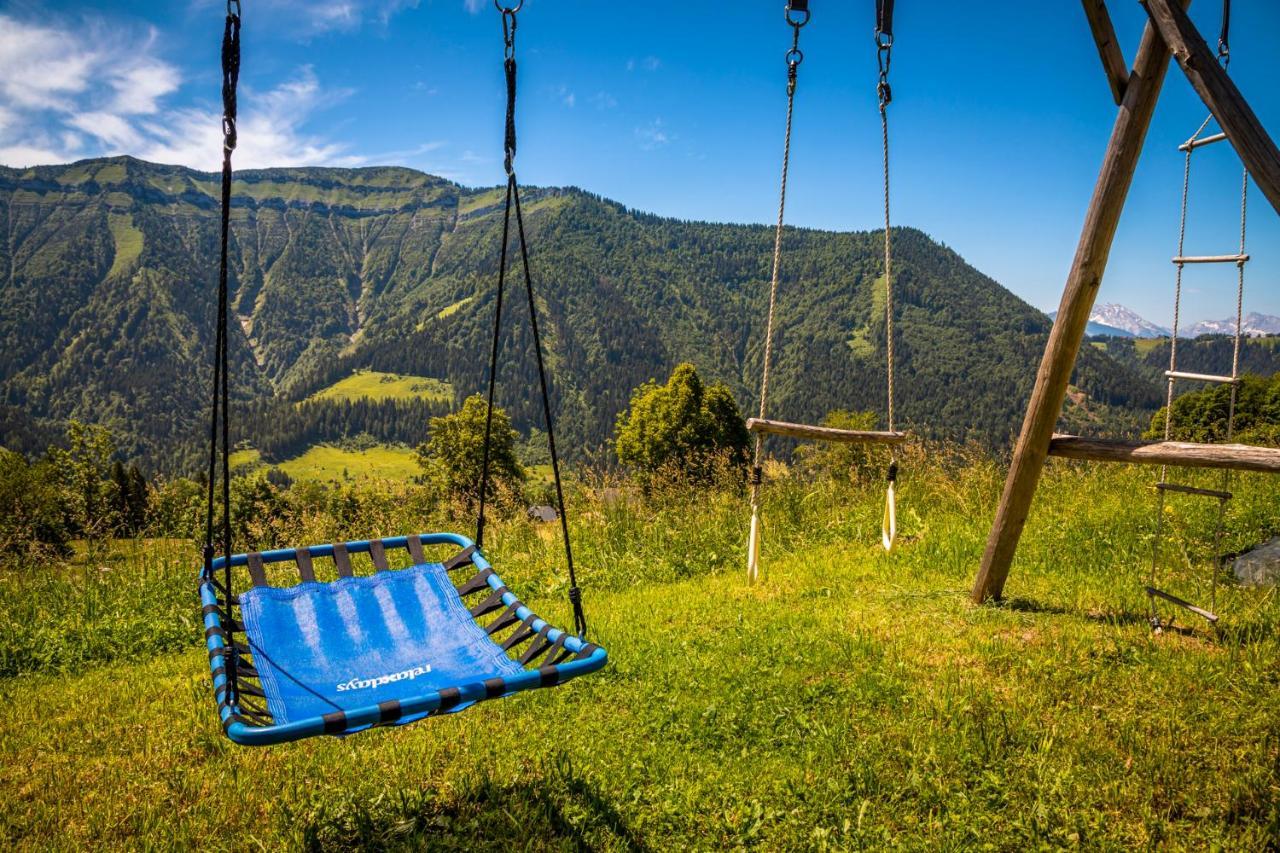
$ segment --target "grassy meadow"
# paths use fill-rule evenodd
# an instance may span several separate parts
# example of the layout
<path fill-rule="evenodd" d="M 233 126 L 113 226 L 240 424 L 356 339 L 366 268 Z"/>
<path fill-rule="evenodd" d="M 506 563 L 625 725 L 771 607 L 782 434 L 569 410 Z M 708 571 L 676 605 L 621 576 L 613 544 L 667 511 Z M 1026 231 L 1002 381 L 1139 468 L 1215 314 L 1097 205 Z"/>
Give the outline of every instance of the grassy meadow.
<path fill-rule="evenodd" d="M 306 401 L 330 400 L 335 401 L 366 399 L 377 401 L 393 399 L 421 399 L 448 402 L 454 398 L 451 384 L 436 378 L 402 375 L 369 370 L 360 370 L 312 394 Z"/>
<path fill-rule="evenodd" d="M 1217 632 L 1180 615 L 1172 630 L 1155 636 L 1146 625 L 1145 582 L 1154 499 L 1151 470 L 1054 462 L 1050 466 L 1001 605 L 975 607 L 966 599 L 1001 483 L 1001 468 L 965 453 L 915 451 L 900 477 L 900 547 L 888 556 L 878 548 L 881 483 L 779 478 L 767 487 L 763 581 L 744 585 L 746 502 L 739 490 L 675 487 L 648 495 L 575 483 L 571 519 L 592 639 L 609 648 L 611 663 L 597 675 L 406 727 L 256 750 L 231 745 L 218 730 L 195 599 L 195 548 L 176 539 L 115 543 L 107 554 L 80 553 L 60 568 L 0 572 L 0 840 L 18 848 L 165 847 L 224 849 L 400 849 L 664 850 L 758 846 L 762 849 L 1138 847 L 1241 850 L 1274 847 L 1280 834 L 1280 603 L 1274 590 L 1222 586 Z M 409 485 L 343 486 L 332 511 L 282 520 L 266 532 L 281 543 L 301 544 L 442 527 L 470 532 L 473 521 L 422 505 Z M 515 512 L 491 528 L 487 551 L 506 581 L 537 611 L 564 625 L 569 619 L 553 526 L 533 526 Z M 1162 584 L 1200 602 L 1209 510 L 1188 499 L 1170 502 L 1171 556 Z M 1236 551 L 1277 532 L 1280 483 L 1246 475 L 1235 484 L 1224 551 Z"/>
<path fill-rule="evenodd" d="M 292 480 L 302 482 L 337 483 L 359 480 L 408 480 L 421 475 L 422 470 L 417 462 L 414 450 L 408 447 L 391 445 L 375 445 L 367 448 L 341 447 L 328 444 L 310 446 L 302 455 L 269 466 L 281 470 Z M 230 458 L 231 468 L 246 471 L 262 466 L 259 451 L 252 449 L 234 451 Z"/>

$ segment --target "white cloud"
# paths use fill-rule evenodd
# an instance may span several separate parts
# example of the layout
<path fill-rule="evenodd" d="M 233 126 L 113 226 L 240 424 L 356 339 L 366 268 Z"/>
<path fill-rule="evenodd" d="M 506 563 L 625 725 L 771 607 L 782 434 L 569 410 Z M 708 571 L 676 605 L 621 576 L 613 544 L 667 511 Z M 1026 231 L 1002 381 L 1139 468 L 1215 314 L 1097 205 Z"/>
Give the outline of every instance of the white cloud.
<path fill-rule="evenodd" d="M 642 149 L 649 150 L 664 146 L 675 137 L 667 131 L 662 118 L 656 118 L 648 126 L 635 128 L 635 134 Z"/>
<path fill-rule="evenodd" d="M 156 113 L 160 99 L 176 91 L 181 83 L 181 77 L 177 69 L 165 62 L 143 56 L 132 64 L 117 68 L 109 78 L 115 97 L 112 107 L 115 112 L 127 115 L 139 115 Z M 151 41 L 155 41 L 153 31 Z"/>
<path fill-rule="evenodd" d="M 216 105 L 173 107 L 167 101 L 183 84 L 178 68 L 156 55 L 158 40 L 155 29 L 128 29 L 97 18 L 86 18 L 77 25 L 32 24 L 0 13 L 0 163 L 17 166 L 63 162 L 84 157 L 124 154 L 206 170 L 216 169 L 221 157 L 221 109 Z M 242 84 L 239 127 L 240 144 L 235 157 L 236 168 L 296 165 L 357 165 L 366 159 L 349 154 L 344 146 L 306 131 L 308 119 L 351 92 L 323 88 L 311 67 L 304 67 L 284 82 L 260 92 Z M 382 9 L 404 8 L 405 0 L 375 4 Z"/>
<path fill-rule="evenodd" d="M 236 168 L 255 168 L 320 165 L 347 166 L 361 165 L 368 159 L 348 153 L 343 145 L 306 133 L 302 126 L 313 113 L 351 92 L 323 90 L 311 67 L 304 67 L 296 77 L 260 95 L 245 91 L 240 98 L 241 111 L 238 124 L 238 146 L 233 158 Z M 148 137 L 144 145 L 132 152 L 143 159 L 184 165 L 209 171 L 221 161 L 221 111 L 186 108 L 167 115 L 164 121 L 148 121 L 142 126 Z"/>
<path fill-rule="evenodd" d="M 396 14 L 419 6 L 419 0 L 265 0 L 261 5 L 276 16 L 287 18 L 296 33 L 304 38 L 332 32 L 350 32 L 360 29 L 368 20 L 385 27 Z"/>
<path fill-rule="evenodd" d="M 65 107 L 70 103 L 69 98 L 87 89 L 96 57 L 80 48 L 72 34 L 57 29 L 26 24 L 6 15 L 0 15 L 0 93 L 11 107 L 44 109 Z"/>
<path fill-rule="evenodd" d="M 488 0 L 464 0 L 464 4 L 467 11 L 472 14 L 478 14 L 484 10 L 488 4 Z"/>
<path fill-rule="evenodd" d="M 116 151 L 134 151 L 143 141 L 142 137 L 128 120 L 118 115 L 106 112 L 92 111 L 68 116 L 67 122 L 70 126 L 98 139 L 109 149 Z"/>
<path fill-rule="evenodd" d="M 615 108 L 618 104 L 617 99 L 609 93 L 604 91 L 600 91 L 589 97 L 589 102 L 598 109 L 603 110 Z"/>
<path fill-rule="evenodd" d="M 307 12 L 311 26 L 315 31 L 320 32 L 331 30 L 340 30 L 347 31 L 355 28 L 360 24 L 362 16 L 356 4 L 349 2 L 323 2 L 306 4 Z"/>
<path fill-rule="evenodd" d="M 658 70 L 662 65 L 662 61 L 656 56 L 649 55 L 638 60 L 631 58 L 627 60 L 625 68 L 629 72 L 635 71 L 638 67 L 646 71 L 652 72 Z"/>

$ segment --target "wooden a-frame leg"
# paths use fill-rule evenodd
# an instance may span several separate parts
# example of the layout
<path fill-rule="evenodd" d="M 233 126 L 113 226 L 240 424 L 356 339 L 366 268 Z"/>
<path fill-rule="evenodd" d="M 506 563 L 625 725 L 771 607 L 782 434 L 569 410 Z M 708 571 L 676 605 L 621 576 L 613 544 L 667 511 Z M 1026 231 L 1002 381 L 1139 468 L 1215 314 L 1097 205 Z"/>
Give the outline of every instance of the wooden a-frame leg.
<path fill-rule="evenodd" d="M 1049 446 L 1102 277 L 1123 206 L 1170 61 L 1170 52 L 1152 23 L 1147 22 L 1092 197 L 1054 326 L 1044 353 L 997 513 L 972 591 L 974 602 L 1000 597 L 1047 455 Z"/>

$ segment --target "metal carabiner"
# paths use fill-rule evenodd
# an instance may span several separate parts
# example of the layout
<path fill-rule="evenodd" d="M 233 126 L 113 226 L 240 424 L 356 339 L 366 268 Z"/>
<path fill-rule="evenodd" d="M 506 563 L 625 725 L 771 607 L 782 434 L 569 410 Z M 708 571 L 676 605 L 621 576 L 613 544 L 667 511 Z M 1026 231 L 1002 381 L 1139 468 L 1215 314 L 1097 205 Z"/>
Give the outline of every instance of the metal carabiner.
<path fill-rule="evenodd" d="M 514 14 L 520 11 L 525 0 L 519 0 L 514 7 L 509 7 L 505 6 L 498 0 L 494 0 L 494 5 L 497 10 L 505 15 L 508 14 Z"/>
<path fill-rule="evenodd" d="M 798 29 L 806 25 L 810 18 L 811 13 L 808 7 L 807 0 L 804 2 L 788 2 L 785 8 L 784 15 L 787 23 Z M 803 17 L 798 19 L 792 18 L 793 12 L 798 12 L 803 13 Z"/>

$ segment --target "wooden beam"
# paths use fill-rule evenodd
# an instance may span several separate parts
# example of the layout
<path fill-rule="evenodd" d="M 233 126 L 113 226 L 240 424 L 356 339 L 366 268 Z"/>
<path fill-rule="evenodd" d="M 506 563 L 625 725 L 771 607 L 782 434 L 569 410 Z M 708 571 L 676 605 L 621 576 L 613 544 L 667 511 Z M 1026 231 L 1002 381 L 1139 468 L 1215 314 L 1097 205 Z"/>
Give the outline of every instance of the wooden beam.
<path fill-rule="evenodd" d="M 1049 455 L 1080 460 L 1221 469 L 1274 473 L 1280 472 L 1280 449 L 1239 444 L 1206 444 L 1179 442 L 1151 442 L 1091 439 L 1072 435 L 1055 434 L 1050 442 Z"/>
<path fill-rule="evenodd" d="M 1150 21 L 1145 27 L 1134 65 L 1109 141 L 1056 318 L 1042 360 L 1000 502 L 971 596 L 977 602 L 1000 596 L 1036 490 L 1069 381 L 1108 258 L 1109 251 L 1167 69 L 1171 55 Z"/>
<path fill-rule="evenodd" d="M 1123 103 L 1124 94 L 1128 81 L 1128 67 L 1125 62 L 1104 0 L 1082 0 L 1084 11 L 1099 53 L 1100 58 L 1117 107 Z"/>
<path fill-rule="evenodd" d="M 845 443 L 901 444 L 907 437 L 906 433 L 900 432 L 850 430 L 763 419 L 749 418 L 746 423 L 748 431 L 783 436 L 800 439 Z"/>
<path fill-rule="evenodd" d="M 1280 214 L 1280 152 L 1242 95 L 1188 17 L 1183 6 L 1173 0 L 1144 0 L 1150 20 L 1231 143 L 1250 174 L 1276 211 Z"/>

